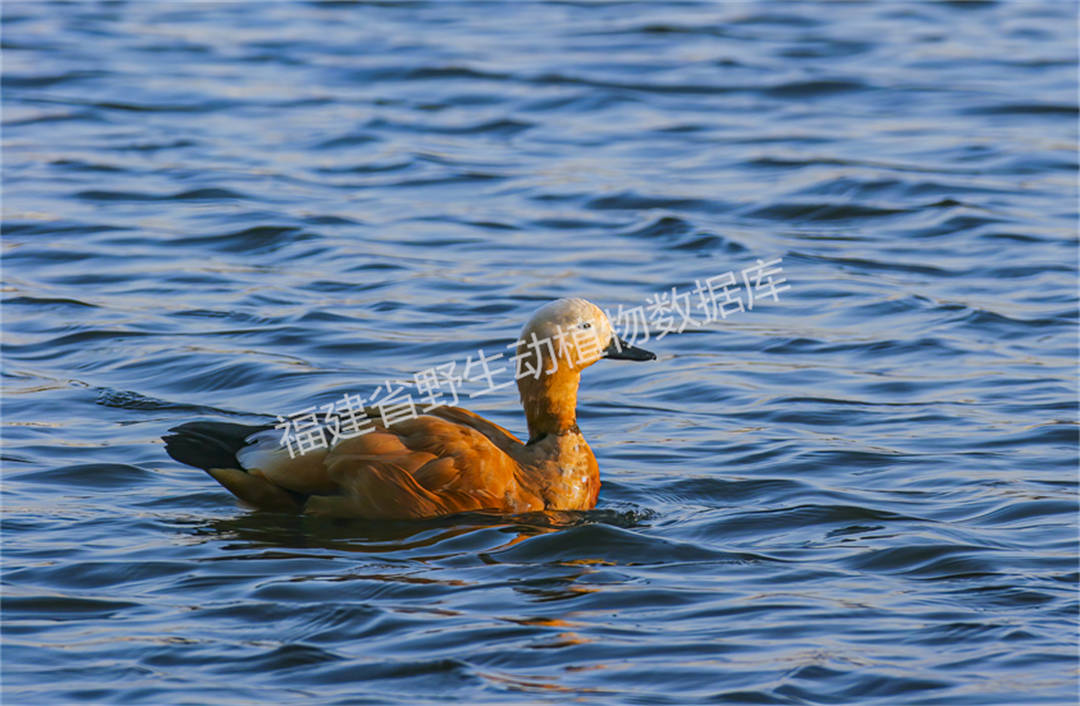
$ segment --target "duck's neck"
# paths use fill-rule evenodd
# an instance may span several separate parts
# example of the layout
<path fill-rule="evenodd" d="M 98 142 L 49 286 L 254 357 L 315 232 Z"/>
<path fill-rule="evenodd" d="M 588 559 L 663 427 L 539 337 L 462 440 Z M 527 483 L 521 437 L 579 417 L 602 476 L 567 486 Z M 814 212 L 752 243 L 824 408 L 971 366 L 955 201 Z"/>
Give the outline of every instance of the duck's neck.
<path fill-rule="evenodd" d="M 576 418 L 576 404 L 580 376 L 578 372 L 566 366 L 560 366 L 553 374 L 542 374 L 538 379 L 526 376 L 518 380 L 518 386 L 527 421 L 530 442 L 537 441 L 548 434 L 562 434 L 572 431 L 577 431 Z"/>

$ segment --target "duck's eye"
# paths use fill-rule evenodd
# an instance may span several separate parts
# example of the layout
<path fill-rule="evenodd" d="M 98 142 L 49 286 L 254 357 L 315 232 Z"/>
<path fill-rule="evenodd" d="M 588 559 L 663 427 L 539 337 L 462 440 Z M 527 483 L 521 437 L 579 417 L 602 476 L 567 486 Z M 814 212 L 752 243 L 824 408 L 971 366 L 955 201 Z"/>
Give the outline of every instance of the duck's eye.
<path fill-rule="evenodd" d="M 588 329 L 592 326 L 591 322 L 583 322 L 580 327 L 584 329 Z"/>

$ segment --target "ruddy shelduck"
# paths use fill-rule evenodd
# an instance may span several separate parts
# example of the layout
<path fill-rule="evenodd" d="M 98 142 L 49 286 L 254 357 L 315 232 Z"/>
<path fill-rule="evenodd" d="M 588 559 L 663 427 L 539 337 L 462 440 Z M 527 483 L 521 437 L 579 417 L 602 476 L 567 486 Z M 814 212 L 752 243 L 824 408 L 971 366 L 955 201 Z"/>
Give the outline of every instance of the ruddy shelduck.
<path fill-rule="evenodd" d="M 586 510 L 595 507 L 600 485 L 597 461 L 576 423 L 576 402 L 581 371 L 601 359 L 654 360 L 656 355 L 619 339 L 603 310 L 583 298 L 555 300 L 539 309 L 525 326 L 516 348 L 521 365 L 517 382 L 530 436 L 525 444 L 504 428 L 460 407 L 438 406 L 416 416 L 387 424 L 372 407 L 366 410 L 375 429 L 304 453 L 293 457 L 282 443 L 279 427 L 215 422 L 192 422 L 175 427 L 164 439 L 167 453 L 180 462 L 203 469 L 237 497 L 259 509 L 370 519 L 420 519 L 471 511 L 510 514 L 544 510 Z"/>

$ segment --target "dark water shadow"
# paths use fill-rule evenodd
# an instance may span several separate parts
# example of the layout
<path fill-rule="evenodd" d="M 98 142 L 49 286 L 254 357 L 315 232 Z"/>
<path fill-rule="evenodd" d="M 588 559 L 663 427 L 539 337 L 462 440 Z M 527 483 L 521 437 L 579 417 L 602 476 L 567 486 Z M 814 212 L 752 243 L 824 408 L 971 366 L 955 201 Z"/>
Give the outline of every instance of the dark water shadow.
<path fill-rule="evenodd" d="M 655 515 L 652 511 L 634 508 L 621 510 L 605 509 L 582 511 L 544 511 L 510 515 L 482 513 L 464 513 L 425 520 L 378 520 L 321 518 L 286 513 L 258 512 L 217 520 L 194 530 L 195 535 L 217 540 L 243 542 L 245 546 L 316 549 L 379 554 L 433 547 L 486 529 L 515 536 L 505 547 L 533 536 L 589 525 L 604 525 L 624 529 L 646 526 Z M 490 539 L 486 537 L 470 546 L 470 542 L 455 542 L 455 551 L 491 551 Z"/>

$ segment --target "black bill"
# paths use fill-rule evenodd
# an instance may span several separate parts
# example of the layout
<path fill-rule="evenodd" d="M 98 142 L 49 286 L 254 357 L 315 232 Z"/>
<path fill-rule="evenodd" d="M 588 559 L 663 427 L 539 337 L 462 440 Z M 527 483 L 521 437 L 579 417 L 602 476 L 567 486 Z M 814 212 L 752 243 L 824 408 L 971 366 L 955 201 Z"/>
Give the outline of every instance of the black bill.
<path fill-rule="evenodd" d="M 641 348 L 633 346 L 620 338 L 613 336 L 609 345 L 604 349 L 604 358 L 641 361 L 652 360 L 656 359 L 656 354 Z"/>

